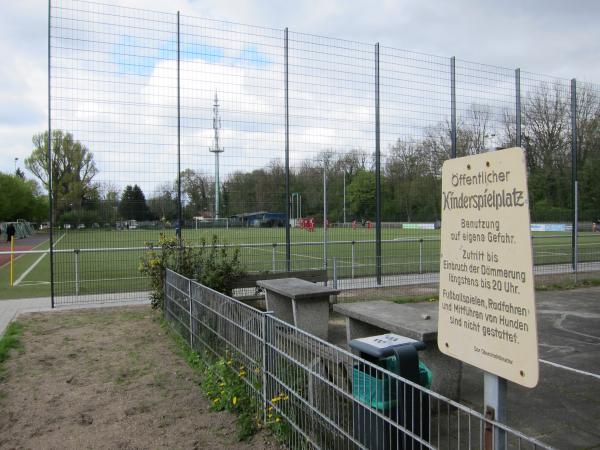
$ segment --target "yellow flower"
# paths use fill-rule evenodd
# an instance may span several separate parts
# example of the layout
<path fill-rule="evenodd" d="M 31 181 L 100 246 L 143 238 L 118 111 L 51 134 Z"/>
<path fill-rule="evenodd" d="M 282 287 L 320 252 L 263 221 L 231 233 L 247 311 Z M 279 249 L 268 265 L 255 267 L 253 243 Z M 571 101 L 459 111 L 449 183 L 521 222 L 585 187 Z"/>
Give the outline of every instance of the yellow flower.
<path fill-rule="evenodd" d="M 215 398 L 214 400 L 213 398 L 213 403 L 215 404 L 219 402 L 219 398 Z"/>
<path fill-rule="evenodd" d="M 281 422 L 281 418 L 279 417 L 277 417 L 275 421 L 277 422 Z"/>
<path fill-rule="evenodd" d="M 232 404 L 235 406 L 237 403 L 237 398 L 235 395 L 232 400 Z"/>

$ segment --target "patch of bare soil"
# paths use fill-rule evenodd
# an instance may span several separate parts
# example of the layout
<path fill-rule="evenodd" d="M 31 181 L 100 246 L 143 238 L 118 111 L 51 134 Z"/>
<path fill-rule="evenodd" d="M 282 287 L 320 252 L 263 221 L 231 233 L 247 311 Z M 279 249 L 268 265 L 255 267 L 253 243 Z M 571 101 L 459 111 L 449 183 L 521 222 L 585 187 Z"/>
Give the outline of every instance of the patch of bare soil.
<path fill-rule="evenodd" d="M 176 345 L 160 327 L 149 307 L 129 307 L 86 311 L 32 314 L 19 318 L 26 327 L 22 339 L 24 351 L 14 351 L 6 363 L 7 377 L 0 384 L 0 448 L 91 449 L 158 449 L 275 449 L 273 438 L 264 431 L 245 443 L 236 441 L 235 417 L 228 412 L 210 412 L 208 401 L 199 389 L 200 378 L 177 353 Z"/>

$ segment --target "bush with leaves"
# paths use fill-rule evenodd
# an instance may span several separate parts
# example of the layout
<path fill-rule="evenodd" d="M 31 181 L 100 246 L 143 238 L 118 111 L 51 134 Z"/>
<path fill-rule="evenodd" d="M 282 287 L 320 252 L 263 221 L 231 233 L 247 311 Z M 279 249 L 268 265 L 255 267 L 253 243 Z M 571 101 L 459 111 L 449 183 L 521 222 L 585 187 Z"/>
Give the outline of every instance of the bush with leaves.
<path fill-rule="evenodd" d="M 164 285 L 166 269 L 170 269 L 188 278 L 193 279 L 217 291 L 230 295 L 232 290 L 232 283 L 246 274 L 240 260 L 238 247 L 233 249 L 219 243 L 217 235 L 213 236 L 209 243 L 203 237 L 198 245 L 192 245 L 184 240 L 180 240 L 175 236 L 167 236 L 161 232 L 157 248 L 151 243 L 146 244 L 148 249 L 140 262 L 139 271 L 149 277 L 152 291 L 150 295 L 152 307 L 156 309 L 162 309 L 164 304 Z"/>

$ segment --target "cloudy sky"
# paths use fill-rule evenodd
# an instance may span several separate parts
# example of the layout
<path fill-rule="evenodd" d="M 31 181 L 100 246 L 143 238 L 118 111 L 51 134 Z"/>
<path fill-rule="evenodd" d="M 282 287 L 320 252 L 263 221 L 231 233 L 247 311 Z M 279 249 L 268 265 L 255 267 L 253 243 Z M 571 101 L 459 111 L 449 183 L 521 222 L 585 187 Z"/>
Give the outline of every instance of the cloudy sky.
<path fill-rule="evenodd" d="M 287 26 L 291 31 L 338 38 L 370 44 L 378 42 L 385 46 L 481 63 L 508 68 L 520 67 L 529 72 L 588 81 L 600 81 L 600 1 L 477 1 L 473 0 L 437 1 L 375 1 L 335 0 L 323 1 L 299 0 L 293 2 L 248 0 L 120 0 L 111 4 L 142 8 L 151 4 L 153 10 L 173 13 L 178 10 L 185 15 L 270 27 L 280 30 Z M 14 171 L 15 157 L 20 168 L 32 149 L 31 136 L 47 128 L 47 3 L 41 0 L 21 0 L 17 2 L 2 1 L 0 5 L 0 51 L 2 62 L 0 68 L 0 171 Z M 253 102 L 253 98 L 270 87 L 253 83 L 253 92 L 243 94 L 244 82 L 239 82 L 239 90 L 223 88 L 222 101 L 238 98 L 236 127 L 223 127 L 224 139 L 231 138 L 230 146 L 243 147 L 242 141 L 254 142 L 272 132 L 278 136 L 281 123 L 270 123 L 271 128 L 255 126 L 244 129 L 241 125 L 243 116 L 279 114 L 269 109 L 277 102 Z M 213 80 L 215 85 L 234 86 L 236 80 L 255 77 L 261 68 L 257 64 L 264 47 L 240 46 L 237 57 L 254 52 L 253 66 L 222 70 L 220 80 Z M 332 127 L 320 127 L 306 121 L 299 140 L 317 150 L 328 146 Z M 146 74 L 145 88 L 155 100 L 166 86 L 160 82 L 162 75 L 173 72 L 172 61 L 164 61 L 152 67 L 152 74 Z M 190 73 L 205 70 L 210 61 L 205 58 L 190 58 L 181 69 Z M 188 145 L 210 145 L 211 127 L 205 128 L 189 138 Z M 352 145 L 367 141 L 358 125 L 346 129 L 352 140 Z M 235 45 L 230 42 L 212 47 L 218 55 L 217 66 L 224 55 L 221 48 L 235 49 Z M 352 117 L 361 117 L 369 103 L 352 104 Z M 245 149 L 249 151 L 271 151 L 269 145 L 279 146 L 281 139 L 277 137 L 268 145 Z M 156 103 L 148 114 L 160 115 L 161 108 L 172 104 L 171 100 Z M 207 102 L 210 89 L 193 100 Z M 184 80 L 182 88 L 193 96 L 191 81 L 188 86 Z M 300 111 L 306 98 L 297 98 L 297 106 Z M 277 63 L 279 56 L 275 55 L 266 62 Z M 88 86 L 90 92 L 98 90 L 100 85 Z M 327 102 L 327 95 L 335 96 L 335 92 L 321 93 Z M 309 75 L 298 72 L 299 79 Z M 101 102 L 102 97 L 87 100 Z M 126 164 L 117 158 L 113 163 Z M 128 159 L 136 159 L 135 152 Z M 97 113 L 92 120 L 99 121 Z"/>

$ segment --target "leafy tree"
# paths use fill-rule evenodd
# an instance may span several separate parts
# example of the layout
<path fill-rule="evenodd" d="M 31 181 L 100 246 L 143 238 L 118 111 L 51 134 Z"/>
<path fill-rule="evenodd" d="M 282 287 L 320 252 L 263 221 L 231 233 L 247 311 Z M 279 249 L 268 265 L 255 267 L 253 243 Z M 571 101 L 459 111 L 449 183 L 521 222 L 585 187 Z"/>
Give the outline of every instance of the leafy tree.
<path fill-rule="evenodd" d="M 148 205 L 152 216 L 164 221 L 171 221 L 177 217 L 178 210 L 176 189 L 169 183 L 165 183 L 157 188 L 153 196 L 148 199 Z"/>
<path fill-rule="evenodd" d="M 375 172 L 360 170 L 362 171 L 357 172 L 352 181 L 348 187 L 348 196 L 352 212 L 358 217 L 372 220 L 375 215 L 375 208 L 376 204 L 375 199 L 376 187 Z"/>
<path fill-rule="evenodd" d="M 54 218 L 68 210 L 79 209 L 83 206 L 85 202 L 95 196 L 95 187 L 92 182 L 93 178 L 97 175 L 98 170 L 93 159 L 93 154 L 83 145 L 74 139 L 71 133 L 55 130 L 52 134 L 52 174 L 53 196 L 53 208 Z M 49 191 L 48 132 L 43 132 L 33 136 L 34 151 L 25 161 L 25 165 L 42 183 L 45 189 Z"/>
<path fill-rule="evenodd" d="M 47 197 L 40 194 L 37 183 L 33 180 L 25 180 L 18 176 L 0 173 L 0 190 L 2 201 L 0 201 L 0 219 L 8 221 L 13 221 L 19 219 L 23 219 L 33 221 L 46 221 L 48 208 L 47 201 Z"/>
<path fill-rule="evenodd" d="M 214 180 L 211 180 L 206 176 L 191 169 L 186 169 L 181 174 L 182 192 L 186 205 L 186 216 L 190 218 L 198 215 L 202 212 L 214 208 L 210 199 L 214 194 Z M 174 197 L 175 201 L 177 197 L 176 191 Z"/>
<path fill-rule="evenodd" d="M 140 187 L 136 183 L 133 187 L 130 185 L 126 186 L 121 198 L 118 209 L 120 216 L 126 220 L 146 220 L 150 219 L 152 215 L 149 209 L 144 195 Z"/>

